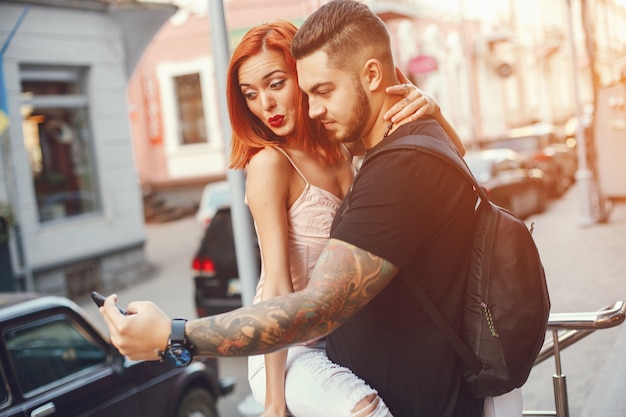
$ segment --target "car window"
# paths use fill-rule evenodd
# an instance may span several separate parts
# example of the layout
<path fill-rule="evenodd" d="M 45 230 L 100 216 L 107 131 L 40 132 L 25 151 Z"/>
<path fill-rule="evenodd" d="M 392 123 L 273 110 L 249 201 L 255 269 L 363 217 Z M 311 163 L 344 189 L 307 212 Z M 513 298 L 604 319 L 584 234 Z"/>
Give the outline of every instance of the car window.
<path fill-rule="evenodd" d="M 234 240 L 232 226 L 231 214 L 230 209 L 222 209 L 217 211 L 216 215 L 210 224 L 205 234 L 203 241 L 203 245 L 205 245 L 206 249 L 213 248 L 217 249 L 218 248 L 228 249 L 234 245 Z"/>
<path fill-rule="evenodd" d="M 20 387 L 25 394 L 47 385 L 68 377 L 92 366 L 106 362 L 107 355 L 103 348 L 98 345 L 73 322 L 67 316 L 58 315 L 31 324 L 14 328 L 5 332 L 5 342 Z"/>

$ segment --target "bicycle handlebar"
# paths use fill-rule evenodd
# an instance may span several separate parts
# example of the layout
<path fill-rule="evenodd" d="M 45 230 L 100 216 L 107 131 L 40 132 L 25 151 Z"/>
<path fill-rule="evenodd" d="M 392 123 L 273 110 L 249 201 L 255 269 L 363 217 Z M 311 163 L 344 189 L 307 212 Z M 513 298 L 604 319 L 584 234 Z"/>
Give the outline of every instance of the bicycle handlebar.
<path fill-rule="evenodd" d="M 572 345 L 578 341 L 593 333 L 596 330 L 610 328 L 621 324 L 626 319 L 626 305 L 622 300 L 615 303 L 595 312 L 561 313 L 551 313 L 549 316 L 547 330 L 553 332 L 553 338 L 546 340 L 539 353 L 534 365 L 536 365 L 555 355 L 555 347 L 554 338 L 558 333 L 558 345 L 556 350 L 560 351 Z"/>
<path fill-rule="evenodd" d="M 558 313 L 550 313 L 547 330 L 592 330 L 609 328 L 621 324 L 626 318 L 626 304 L 620 300 L 609 306 L 594 312 Z"/>

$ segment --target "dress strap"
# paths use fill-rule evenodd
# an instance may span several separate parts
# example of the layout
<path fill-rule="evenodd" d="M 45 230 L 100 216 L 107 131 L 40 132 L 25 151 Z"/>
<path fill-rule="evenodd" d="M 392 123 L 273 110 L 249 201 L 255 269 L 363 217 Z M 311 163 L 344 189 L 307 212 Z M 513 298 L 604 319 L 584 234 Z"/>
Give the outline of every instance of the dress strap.
<path fill-rule="evenodd" d="M 279 147 L 275 147 L 273 148 L 281 152 L 288 160 L 291 164 L 295 170 L 301 177 L 308 186 L 309 183 L 306 178 L 299 169 L 296 165 L 292 159 L 287 153 L 285 150 Z"/>

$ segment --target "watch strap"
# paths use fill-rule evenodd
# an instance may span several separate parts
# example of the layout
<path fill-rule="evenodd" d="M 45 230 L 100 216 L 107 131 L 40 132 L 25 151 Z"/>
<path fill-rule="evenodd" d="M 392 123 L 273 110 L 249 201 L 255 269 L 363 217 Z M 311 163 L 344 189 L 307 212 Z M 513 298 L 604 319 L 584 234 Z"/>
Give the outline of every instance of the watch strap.
<path fill-rule="evenodd" d="M 185 327 L 187 320 L 180 318 L 176 318 L 172 320 L 170 340 L 170 344 L 173 343 L 177 343 L 186 344 Z"/>

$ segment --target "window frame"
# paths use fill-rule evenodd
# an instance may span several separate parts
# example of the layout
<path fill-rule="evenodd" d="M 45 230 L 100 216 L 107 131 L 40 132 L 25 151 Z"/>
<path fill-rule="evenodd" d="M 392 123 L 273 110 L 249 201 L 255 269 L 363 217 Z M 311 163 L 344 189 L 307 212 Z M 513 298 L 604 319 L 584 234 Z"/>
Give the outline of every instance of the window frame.
<path fill-rule="evenodd" d="M 88 92 L 89 67 L 83 66 L 66 66 L 22 63 L 19 68 L 19 73 L 22 109 L 26 107 L 32 107 L 38 110 L 51 110 L 58 109 L 71 111 L 72 113 L 81 115 L 84 119 L 82 130 L 78 132 L 73 129 L 77 136 L 85 136 L 81 139 L 85 148 L 86 164 L 78 169 L 87 171 L 89 179 L 89 187 L 81 187 L 77 190 L 61 190 L 55 194 L 60 194 L 72 192 L 91 195 L 91 206 L 86 207 L 81 205 L 79 213 L 65 213 L 61 216 L 46 219 L 39 204 L 42 197 L 36 185 L 36 175 L 30 159 L 28 164 L 32 182 L 34 199 L 37 203 L 37 220 L 40 227 L 44 227 L 71 222 L 89 217 L 100 216 L 103 212 L 103 203 L 99 175 L 98 162 L 95 139 L 93 132 L 93 124 L 90 98 Z M 80 92 L 72 94 L 31 95 L 23 92 L 22 84 L 26 82 L 62 82 L 75 83 Z M 75 172 L 72 179 L 78 178 Z M 24 123 L 26 118 L 22 115 Z M 41 134 L 37 138 L 41 140 Z M 39 147 L 41 153 L 41 145 Z"/>
<path fill-rule="evenodd" d="M 221 136 L 217 106 L 215 102 L 215 89 L 213 80 L 214 66 L 208 56 L 200 59 L 185 62 L 160 64 L 157 68 L 157 77 L 159 90 L 163 128 L 163 140 L 166 153 L 169 157 L 177 157 L 204 151 L 222 150 L 224 146 Z M 181 128 L 178 118 L 178 106 L 175 89 L 175 77 L 195 73 L 199 74 L 205 122 L 207 143 L 181 144 L 178 134 Z"/>
<path fill-rule="evenodd" d="M 70 316 L 62 312 L 56 312 L 47 317 L 34 318 L 31 320 L 21 322 L 6 328 L 2 333 L 2 341 L 9 353 L 10 334 L 14 332 L 22 332 L 56 323 L 63 323 L 73 330 L 91 345 L 98 348 L 103 353 L 103 360 L 99 362 L 63 376 L 62 377 L 28 390 L 25 389 L 12 354 L 7 354 L 8 365 L 15 378 L 15 382 L 19 389 L 23 397 L 27 399 L 35 397 L 43 392 L 59 387 L 80 379 L 97 368 L 109 365 L 111 358 L 108 346 L 95 337 L 79 322 Z"/>

